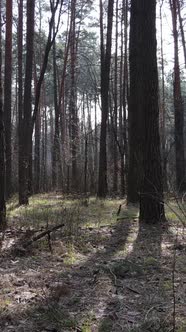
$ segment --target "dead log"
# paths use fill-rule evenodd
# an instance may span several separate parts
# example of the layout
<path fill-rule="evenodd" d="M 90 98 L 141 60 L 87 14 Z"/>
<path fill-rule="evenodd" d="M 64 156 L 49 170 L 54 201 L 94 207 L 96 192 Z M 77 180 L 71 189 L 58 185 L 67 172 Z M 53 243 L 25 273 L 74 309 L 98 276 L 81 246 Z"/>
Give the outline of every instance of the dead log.
<path fill-rule="evenodd" d="M 65 226 L 65 224 L 63 223 L 58 225 L 57 225 L 51 228 L 46 230 L 39 234 L 35 236 L 30 240 L 28 242 L 24 243 L 23 247 L 24 249 L 31 245 L 38 240 L 39 240 L 45 236 L 48 235 L 46 236 L 50 236 L 50 232 L 51 233 Z"/>

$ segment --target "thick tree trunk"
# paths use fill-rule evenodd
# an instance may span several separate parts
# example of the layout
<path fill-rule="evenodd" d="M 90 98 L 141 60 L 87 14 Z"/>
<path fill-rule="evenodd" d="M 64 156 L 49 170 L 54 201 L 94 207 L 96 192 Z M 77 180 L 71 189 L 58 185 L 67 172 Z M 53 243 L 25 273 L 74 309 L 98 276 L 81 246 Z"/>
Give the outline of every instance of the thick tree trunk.
<path fill-rule="evenodd" d="M 11 160 L 12 156 L 11 145 L 11 136 L 12 132 L 11 127 L 11 98 L 12 92 L 11 94 L 12 80 L 12 0 L 7 0 L 6 3 L 6 28 L 5 51 L 5 67 L 4 90 L 4 114 L 5 134 L 5 138 L 6 150 L 5 148 L 6 156 L 6 193 L 7 197 L 9 197 L 12 191 L 12 187 L 11 183 L 12 177 L 12 164 Z"/>
<path fill-rule="evenodd" d="M 156 57 L 156 30 L 155 26 L 156 14 L 156 0 L 148 1 L 150 0 L 132 0 L 131 5 L 131 14 L 130 47 L 130 85 L 131 89 L 130 94 L 130 106 L 137 107 L 137 114 L 140 122 L 140 126 L 136 128 L 140 145 L 138 144 L 140 155 L 140 161 L 134 157 L 140 178 L 137 189 L 139 190 L 140 198 L 140 221 L 149 222 L 147 223 L 158 222 L 165 219 L 163 200 L 163 194 L 162 175 L 160 149 L 159 126 L 158 86 L 157 58 Z M 130 107 L 130 113 L 134 116 L 135 109 Z M 140 83 L 137 86 L 136 77 Z M 131 100 L 134 99 L 134 104 Z M 131 137 L 132 132 L 129 133 Z"/>

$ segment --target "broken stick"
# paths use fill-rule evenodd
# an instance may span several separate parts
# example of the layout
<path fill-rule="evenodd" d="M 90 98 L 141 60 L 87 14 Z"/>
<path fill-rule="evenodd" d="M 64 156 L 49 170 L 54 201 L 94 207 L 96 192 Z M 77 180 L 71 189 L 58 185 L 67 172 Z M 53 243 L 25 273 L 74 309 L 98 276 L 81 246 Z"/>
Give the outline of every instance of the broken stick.
<path fill-rule="evenodd" d="M 30 241 L 26 242 L 23 246 L 23 248 L 26 248 L 31 245 L 38 240 L 42 238 L 47 235 L 50 235 L 50 233 L 59 229 L 65 226 L 64 222 L 63 224 L 60 224 L 55 226 L 50 229 L 48 229 L 44 231 L 36 236 L 33 237 Z"/>

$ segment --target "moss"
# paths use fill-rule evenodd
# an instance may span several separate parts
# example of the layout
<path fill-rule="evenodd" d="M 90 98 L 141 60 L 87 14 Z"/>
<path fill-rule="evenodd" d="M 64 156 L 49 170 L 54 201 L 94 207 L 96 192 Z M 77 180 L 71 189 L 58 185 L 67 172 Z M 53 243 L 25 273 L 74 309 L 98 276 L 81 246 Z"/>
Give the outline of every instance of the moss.
<path fill-rule="evenodd" d="M 172 281 L 170 280 L 168 280 L 163 283 L 163 287 L 165 291 L 169 291 L 172 290 Z"/>
<path fill-rule="evenodd" d="M 67 255 L 64 259 L 64 264 L 69 265 L 70 265 L 74 264 L 77 260 L 76 253 L 74 247 L 75 246 L 71 243 L 69 243 L 67 247 Z"/>
<path fill-rule="evenodd" d="M 158 262 L 159 261 L 155 258 L 151 256 L 144 259 L 144 264 L 147 266 L 157 266 Z"/>
<path fill-rule="evenodd" d="M 85 322 L 82 326 L 81 331 L 84 332 L 91 332 L 91 327 L 88 322 L 86 324 Z"/>

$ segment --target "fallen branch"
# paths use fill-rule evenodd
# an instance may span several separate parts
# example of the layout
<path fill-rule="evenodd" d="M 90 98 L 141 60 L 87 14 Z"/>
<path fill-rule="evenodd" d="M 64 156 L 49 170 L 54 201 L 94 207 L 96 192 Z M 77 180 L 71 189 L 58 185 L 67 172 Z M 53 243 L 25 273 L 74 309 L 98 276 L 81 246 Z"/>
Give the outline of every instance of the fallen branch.
<path fill-rule="evenodd" d="M 120 204 L 117 212 L 117 215 L 118 217 L 121 211 L 122 204 Z"/>
<path fill-rule="evenodd" d="M 64 223 L 62 224 L 60 224 L 55 226 L 50 229 L 48 229 L 44 231 L 36 236 L 35 236 L 29 241 L 25 243 L 24 242 L 23 248 L 26 248 L 31 245 L 38 240 L 42 238 L 47 235 L 49 236 L 51 232 L 55 231 L 63 227 L 64 227 Z"/>

